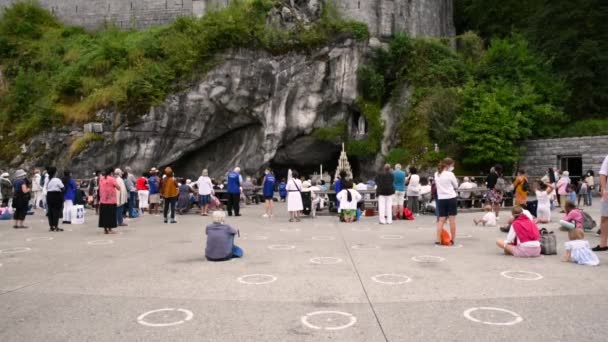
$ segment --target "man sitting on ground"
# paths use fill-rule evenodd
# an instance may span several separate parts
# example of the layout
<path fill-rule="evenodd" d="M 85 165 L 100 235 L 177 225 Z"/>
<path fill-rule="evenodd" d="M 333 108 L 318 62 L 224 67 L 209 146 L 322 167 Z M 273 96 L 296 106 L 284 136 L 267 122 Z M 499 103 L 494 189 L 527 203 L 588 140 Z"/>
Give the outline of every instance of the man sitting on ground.
<path fill-rule="evenodd" d="M 229 260 L 232 258 L 239 258 L 243 256 L 243 250 L 234 244 L 234 237 L 239 231 L 224 223 L 226 214 L 224 211 L 214 211 L 212 214 L 213 223 L 206 227 L 207 242 L 206 244 L 205 255 L 208 261 L 224 261 Z"/>

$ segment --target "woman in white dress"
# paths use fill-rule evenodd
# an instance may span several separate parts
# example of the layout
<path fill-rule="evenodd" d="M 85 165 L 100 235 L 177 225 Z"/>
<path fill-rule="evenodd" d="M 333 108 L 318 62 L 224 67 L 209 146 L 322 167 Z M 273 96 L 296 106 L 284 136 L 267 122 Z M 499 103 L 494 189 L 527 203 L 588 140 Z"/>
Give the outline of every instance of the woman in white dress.
<path fill-rule="evenodd" d="M 289 223 L 294 221 L 299 222 L 299 212 L 303 210 L 303 205 L 301 193 L 302 187 L 302 182 L 298 178 L 299 176 L 297 171 L 288 170 L 288 178 L 286 186 L 286 189 L 288 193 L 287 198 L 287 206 L 290 216 Z"/>

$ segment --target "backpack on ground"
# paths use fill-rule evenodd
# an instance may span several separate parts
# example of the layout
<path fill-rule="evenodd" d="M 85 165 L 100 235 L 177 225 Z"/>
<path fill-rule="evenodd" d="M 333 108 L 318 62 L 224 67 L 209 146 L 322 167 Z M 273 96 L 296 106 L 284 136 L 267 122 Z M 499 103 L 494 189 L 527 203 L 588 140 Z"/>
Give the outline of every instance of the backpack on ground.
<path fill-rule="evenodd" d="M 585 231 L 587 231 L 591 230 L 597 226 L 597 224 L 596 222 L 588 213 L 581 210 L 583 217 L 583 227 Z"/>
<path fill-rule="evenodd" d="M 443 229 L 442 228 L 441 235 L 441 245 L 447 246 L 451 246 L 452 245 L 452 241 L 450 233 L 447 230 Z"/>
<path fill-rule="evenodd" d="M 413 214 L 408 208 L 404 208 L 403 211 L 403 219 L 408 220 L 413 220 L 415 219 Z"/>

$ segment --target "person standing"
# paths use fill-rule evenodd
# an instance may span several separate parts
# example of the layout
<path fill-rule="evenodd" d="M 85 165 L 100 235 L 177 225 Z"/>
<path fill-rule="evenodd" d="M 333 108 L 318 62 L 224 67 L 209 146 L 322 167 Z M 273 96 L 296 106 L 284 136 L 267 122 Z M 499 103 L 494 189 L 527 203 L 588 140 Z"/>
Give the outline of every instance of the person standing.
<path fill-rule="evenodd" d="M 125 181 L 125 185 L 127 189 L 128 193 L 128 213 L 130 218 L 136 218 L 136 205 L 138 193 L 136 186 L 136 179 L 132 172 L 131 168 L 127 166 L 124 171 L 127 173 Z"/>
<path fill-rule="evenodd" d="M 42 174 L 41 182 L 40 183 L 42 188 L 41 203 L 41 208 L 46 210 L 47 208 L 47 185 L 50 179 L 48 168 Z"/>
<path fill-rule="evenodd" d="M 112 234 L 116 233 L 112 229 L 117 227 L 117 194 L 121 189 L 116 180 L 113 176 L 113 172 L 112 168 L 107 168 L 104 173 L 103 176 L 99 177 L 99 194 L 100 198 L 99 213 L 99 228 L 103 228 L 105 234 Z"/>
<path fill-rule="evenodd" d="M 435 174 L 435 182 L 437 190 L 437 211 L 438 217 L 436 235 L 437 235 L 435 244 L 440 245 L 441 243 L 441 234 L 444 228 L 446 221 L 449 221 L 451 239 L 451 243 L 453 246 L 455 240 L 456 234 L 457 197 L 456 189 L 458 188 L 458 182 L 453 172 L 454 168 L 454 161 L 450 158 L 446 158 L 441 161 Z"/>
<path fill-rule="evenodd" d="M 588 170 L 588 171 L 584 180 L 587 185 L 587 202 L 589 206 L 592 206 L 593 190 L 595 190 L 594 170 Z"/>
<path fill-rule="evenodd" d="M 525 171 L 522 169 L 517 170 L 517 176 L 513 183 L 515 194 L 515 206 L 527 206 L 527 200 L 529 188 L 528 181 Z"/>
<path fill-rule="evenodd" d="M 262 216 L 266 218 L 273 217 L 273 201 L 275 184 L 276 180 L 271 170 L 268 167 L 265 171 L 265 175 L 263 185 L 263 194 L 265 201 L 265 214 Z"/>
<path fill-rule="evenodd" d="M 409 175 L 407 178 L 407 188 L 406 192 L 407 194 L 408 208 L 415 216 L 419 216 L 419 207 L 420 185 L 420 178 L 417 172 L 417 167 L 410 167 L 409 171 Z"/>
<path fill-rule="evenodd" d="M 290 218 L 288 222 L 300 222 L 299 212 L 303 210 L 303 203 L 301 194 L 302 184 L 297 171 L 292 171 L 290 168 L 288 171 L 288 180 L 286 185 L 286 189 L 288 193 L 287 198 L 287 206 Z"/>
<path fill-rule="evenodd" d="M 63 193 L 64 185 L 60 178 L 56 177 L 57 171 L 55 167 L 49 167 L 47 170 L 49 179 L 45 187 L 46 193 L 47 215 L 49 226 L 49 231 L 55 231 L 59 232 L 64 231 L 58 225 L 59 220 L 62 216 L 62 214 L 64 199 Z"/>
<path fill-rule="evenodd" d="M 89 200 L 88 201 L 92 206 L 95 210 L 96 214 L 98 214 L 99 198 L 99 192 L 98 194 L 99 186 L 99 181 L 100 171 L 96 170 L 93 174 L 93 178 L 90 179 L 88 187 L 88 196 Z"/>
<path fill-rule="evenodd" d="M 64 170 L 64 178 L 61 180 L 64 185 L 64 198 L 63 221 L 64 224 L 71 224 L 72 215 L 74 204 L 76 197 L 77 184 L 72 177 L 70 170 Z"/>
<path fill-rule="evenodd" d="M 393 215 L 392 210 L 392 200 L 395 193 L 394 181 L 394 177 L 389 164 L 385 164 L 382 171 L 375 177 L 377 200 L 378 198 L 379 224 L 392 224 Z"/>
<path fill-rule="evenodd" d="M 137 179 L 136 184 L 136 188 L 138 192 L 138 199 L 139 205 L 140 215 L 143 215 L 145 211 L 149 206 L 148 199 L 149 201 L 149 194 L 148 181 L 149 175 L 147 172 L 143 172 L 141 177 Z"/>
<path fill-rule="evenodd" d="M 40 170 L 36 169 L 34 172 L 34 176 L 32 178 L 32 191 L 34 203 L 33 208 L 36 209 L 40 208 L 42 209 L 45 208 L 40 206 L 42 199 L 42 187 L 41 182 L 43 182 L 42 177 L 40 173 Z"/>
<path fill-rule="evenodd" d="M 599 174 L 600 174 L 600 183 L 601 205 L 601 227 L 600 244 L 593 248 L 593 251 L 608 251 L 608 187 L 608 157 L 607 155 L 601 166 Z"/>
<path fill-rule="evenodd" d="M 557 193 L 559 197 L 559 201 L 562 213 L 565 212 L 565 204 L 567 200 L 568 192 L 568 187 L 570 184 L 569 172 L 567 171 L 563 171 L 561 178 L 557 181 L 556 187 Z"/>
<path fill-rule="evenodd" d="M 150 177 L 148 178 L 149 196 L 149 201 L 150 209 L 149 207 L 150 214 L 154 214 L 158 215 L 160 212 L 160 195 L 159 191 L 160 185 L 160 179 L 157 174 L 158 174 L 158 170 L 155 168 L 150 169 Z"/>
<path fill-rule="evenodd" d="M 237 166 L 234 170 L 229 172 L 227 176 L 227 200 L 227 208 L 228 216 L 232 216 L 233 210 L 235 215 L 236 216 L 240 216 L 240 201 L 241 185 L 243 181 L 240 173 L 241 169 Z"/>
<path fill-rule="evenodd" d="M 393 216 L 399 219 L 402 217 L 406 191 L 406 180 L 407 174 L 402 169 L 402 164 L 396 164 L 395 169 L 393 173 L 394 181 L 394 188 L 395 190 L 393 206 Z"/>
<path fill-rule="evenodd" d="M 123 177 L 123 173 L 121 169 L 117 168 L 114 171 L 115 180 L 118 186 L 116 190 L 116 218 L 117 226 L 128 226 L 124 221 L 124 212 L 125 204 L 128 203 L 128 192 Z"/>
<path fill-rule="evenodd" d="M 0 175 L 0 194 L 2 198 L 2 207 L 7 207 L 10 200 L 13 196 L 13 187 L 12 183 L 9 179 L 9 173 L 5 172 Z"/>
<path fill-rule="evenodd" d="M 164 223 L 168 223 L 168 216 L 169 208 L 171 211 L 171 223 L 178 223 L 175 219 L 175 210 L 177 201 L 179 194 L 178 188 L 179 186 L 177 181 L 174 176 L 173 170 L 169 167 L 166 167 L 164 171 L 165 177 L 162 179 L 160 187 L 160 193 L 164 200 L 163 217 L 164 215 Z"/>
<path fill-rule="evenodd" d="M 207 169 L 203 169 L 201 175 L 198 179 L 196 183 L 198 188 L 199 197 L 199 201 L 201 208 L 201 216 L 208 216 L 209 212 L 209 205 L 211 202 L 211 195 L 214 194 L 213 184 L 211 180 Z"/>
<path fill-rule="evenodd" d="M 13 201 L 12 205 L 15 210 L 14 213 L 14 219 L 15 223 L 13 228 L 17 229 L 24 228 L 29 228 L 23 224 L 29 207 L 30 197 L 30 192 L 31 190 L 29 181 L 26 177 L 27 175 L 25 171 L 20 169 L 15 172 L 15 178 L 13 182 Z"/>

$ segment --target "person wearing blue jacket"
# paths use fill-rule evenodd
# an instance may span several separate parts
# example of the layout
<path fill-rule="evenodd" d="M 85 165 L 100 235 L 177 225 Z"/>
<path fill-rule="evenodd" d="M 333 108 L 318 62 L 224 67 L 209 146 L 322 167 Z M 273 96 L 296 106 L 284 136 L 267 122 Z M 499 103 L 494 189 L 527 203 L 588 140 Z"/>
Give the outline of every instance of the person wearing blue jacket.
<path fill-rule="evenodd" d="M 240 173 L 241 169 L 237 166 L 234 170 L 229 172 L 227 176 L 227 199 L 228 197 L 227 208 L 228 216 L 232 216 L 232 212 L 234 211 L 235 216 L 240 216 L 240 198 L 242 179 Z"/>
<path fill-rule="evenodd" d="M 72 214 L 74 204 L 76 197 L 77 184 L 71 176 L 71 172 L 65 169 L 64 174 L 62 181 L 64 185 L 64 197 L 63 220 L 63 224 L 71 224 Z"/>
<path fill-rule="evenodd" d="M 265 201 L 265 214 L 262 216 L 266 218 L 273 216 L 273 202 L 275 185 L 276 181 L 275 177 L 272 172 L 268 167 L 265 171 L 265 175 L 263 185 L 263 194 Z"/>
<path fill-rule="evenodd" d="M 282 202 L 285 202 L 287 194 L 286 186 L 286 182 L 284 178 L 283 178 L 280 183 L 278 187 L 279 191 L 280 198 Z"/>

